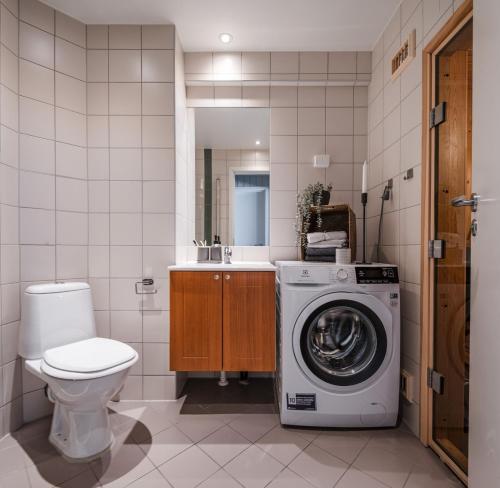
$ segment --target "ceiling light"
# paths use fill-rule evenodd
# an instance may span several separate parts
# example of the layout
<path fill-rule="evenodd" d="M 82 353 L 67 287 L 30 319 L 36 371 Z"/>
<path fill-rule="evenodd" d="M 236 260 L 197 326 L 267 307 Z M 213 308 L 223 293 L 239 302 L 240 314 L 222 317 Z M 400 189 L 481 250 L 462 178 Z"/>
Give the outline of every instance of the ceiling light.
<path fill-rule="evenodd" d="M 256 145 L 260 145 L 261 143 L 261 141 L 260 140 L 256 140 L 255 143 Z"/>
<path fill-rule="evenodd" d="M 221 33 L 220 35 L 219 33 L 219 38 L 222 43 L 226 44 L 230 43 L 233 39 L 233 37 L 231 34 L 227 33 Z"/>

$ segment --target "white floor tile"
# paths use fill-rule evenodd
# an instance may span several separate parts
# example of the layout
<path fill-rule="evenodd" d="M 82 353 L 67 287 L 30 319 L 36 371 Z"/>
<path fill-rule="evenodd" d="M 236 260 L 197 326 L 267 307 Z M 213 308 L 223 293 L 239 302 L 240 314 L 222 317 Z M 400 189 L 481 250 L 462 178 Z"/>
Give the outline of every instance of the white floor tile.
<path fill-rule="evenodd" d="M 175 425 L 194 442 L 198 442 L 225 425 L 220 419 L 207 415 L 181 415 Z"/>
<path fill-rule="evenodd" d="M 69 463 L 60 456 L 55 456 L 27 469 L 28 475 L 32 488 L 43 488 L 54 485 L 59 485 L 72 479 L 85 471 L 89 471 L 89 465 L 85 463 Z"/>
<path fill-rule="evenodd" d="M 125 487 L 138 488 L 242 488 L 324 488 L 462 488 L 461 484 L 432 451 L 424 446 L 405 428 L 370 431 L 341 431 L 286 428 L 280 425 L 278 417 L 272 414 L 180 415 L 183 400 L 159 402 L 127 401 L 110 404 L 110 419 L 116 441 L 111 452 L 90 464 L 69 464 L 60 457 L 48 440 L 50 418 L 28 424 L 0 440 L 0 488 L 45 488 L 57 485 L 63 488 Z"/>
<path fill-rule="evenodd" d="M 31 486 L 28 475 L 27 470 L 23 469 L 20 470 L 12 471 L 8 473 L 0 475 L 0 488 L 9 488 L 13 487 L 20 488 L 31 488 Z"/>
<path fill-rule="evenodd" d="M 131 434 L 135 441 L 140 442 L 154 435 L 171 426 L 175 414 L 174 406 L 170 406 L 167 402 L 153 402 L 138 404 L 134 402 L 122 402 L 126 405 L 122 410 L 122 404 L 119 402 L 120 408 L 119 413 L 123 416 L 127 416 L 138 421 Z M 127 403 L 130 403 L 127 408 Z"/>
<path fill-rule="evenodd" d="M 367 474 L 392 488 L 402 488 L 407 479 L 413 464 L 408 458 L 405 453 L 395 454 L 383 448 L 366 446 L 355 461 L 354 466 Z"/>
<path fill-rule="evenodd" d="M 102 485 L 111 488 L 120 488 L 124 487 L 153 470 L 154 466 L 141 449 L 137 445 L 124 443 L 122 439 L 117 439 L 117 447 L 113 449 L 112 453 L 104 456 L 100 459 L 92 462 L 91 465 L 92 470 Z"/>
<path fill-rule="evenodd" d="M 231 477 L 228 473 L 221 469 L 200 485 L 199 484 L 199 488 L 241 488 L 241 485 Z"/>
<path fill-rule="evenodd" d="M 273 414 L 251 414 L 247 415 L 242 415 L 234 420 L 228 425 L 252 442 L 256 441 L 279 423 L 278 415 Z"/>
<path fill-rule="evenodd" d="M 179 454 L 193 445 L 192 441 L 176 427 L 173 426 L 155 435 L 151 439 L 141 442 L 139 446 L 155 466 L 159 466 Z"/>
<path fill-rule="evenodd" d="M 347 463 L 351 464 L 369 440 L 369 436 L 366 432 L 356 431 L 328 431 L 320 434 L 312 443 L 317 446 L 328 452 L 328 453 L 341 459 Z"/>
<path fill-rule="evenodd" d="M 126 488 L 171 488 L 171 485 L 169 484 L 158 470 L 155 470 L 141 478 L 131 484 Z"/>
<path fill-rule="evenodd" d="M 0 472 L 4 475 L 10 472 L 26 468 L 43 461 L 58 454 L 49 442 L 47 437 L 37 437 L 22 443 L 18 443 L 16 439 L 17 433 L 15 437 L 8 436 L 1 441 L 1 445 L 8 446 L 0 450 Z"/>
<path fill-rule="evenodd" d="M 386 488 L 386 486 L 373 478 L 362 472 L 356 469 L 351 467 L 344 475 L 341 479 L 335 486 L 335 488 Z"/>
<path fill-rule="evenodd" d="M 215 461 L 222 467 L 239 454 L 250 446 L 250 442 L 240 434 L 227 426 L 224 426 L 198 443 L 198 446 Z"/>
<path fill-rule="evenodd" d="M 404 488 L 463 488 L 462 483 L 443 465 L 439 466 L 434 466 L 429 469 L 429 466 L 424 467 L 420 466 L 415 466 L 409 476 L 408 480 L 404 486 Z"/>
<path fill-rule="evenodd" d="M 348 465 L 339 459 L 330 455 L 325 451 L 313 445 L 309 445 L 289 466 L 291 470 L 299 474 L 317 488 L 331 488 L 337 482 L 347 469 Z"/>
<path fill-rule="evenodd" d="M 60 484 L 61 488 L 89 488 L 100 487 L 102 486 L 98 481 L 92 470 L 88 470 L 73 478 L 67 481 L 61 485 Z"/>
<path fill-rule="evenodd" d="M 251 447 L 242 453 L 225 466 L 225 470 L 238 481 L 247 488 L 261 488 L 265 486 L 283 469 L 283 465 L 253 444 Z"/>
<path fill-rule="evenodd" d="M 256 444 L 263 450 L 285 465 L 287 465 L 302 452 L 309 443 L 305 438 L 294 432 L 283 428 L 281 426 L 277 426 L 258 440 Z"/>
<path fill-rule="evenodd" d="M 313 488 L 313 485 L 312 485 L 296 473 L 286 468 L 280 472 L 276 478 L 269 484 L 267 488 Z"/>
<path fill-rule="evenodd" d="M 386 430 L 373 431 L 372 437 L 368 443 L 368 447 L 382 448 L 400 456 L 403 452 L 411 461 L 419 464 L 426 465 L 437 458 L 430 448 L 426 448 L 415 436 L 406 430 L 402 429 L 392 429 Z"/>
<path fill-rule="evenodd" d="M 219 469 L 219 466 L 196 446 L 193 446 L 158 468 L 164 476 L 174 488 L 191 488 L 198 485 L 207 479 Z"/>
<path fill-rule="evenodd" d="M 311 429 L 303 428 L 298 428 L 281 426 L 286 430 L 300 435 L 310 442 L 317 438 L 321 433 L 322 431 L 317 429 L 309 428 Z"/>

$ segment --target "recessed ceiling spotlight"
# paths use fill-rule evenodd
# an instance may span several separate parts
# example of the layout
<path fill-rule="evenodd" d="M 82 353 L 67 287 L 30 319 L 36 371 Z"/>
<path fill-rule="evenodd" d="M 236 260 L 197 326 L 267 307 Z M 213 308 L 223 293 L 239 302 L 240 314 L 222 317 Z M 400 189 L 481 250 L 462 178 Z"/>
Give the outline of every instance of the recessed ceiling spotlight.
<path fill-rule="evenodd" d="M 256 140 L 255 143 L 256 145 L 260 145 L 261 143 L 261 141 L 260 140 Z"/>
<path fill-rule="evenodd" d="M 231 34 L 227 33 L 221 33 L 220 35 L 219 33 L 219 38 L 222 43 L 226 44 L 230 43 L 233 39 L 233 37 Z"/>

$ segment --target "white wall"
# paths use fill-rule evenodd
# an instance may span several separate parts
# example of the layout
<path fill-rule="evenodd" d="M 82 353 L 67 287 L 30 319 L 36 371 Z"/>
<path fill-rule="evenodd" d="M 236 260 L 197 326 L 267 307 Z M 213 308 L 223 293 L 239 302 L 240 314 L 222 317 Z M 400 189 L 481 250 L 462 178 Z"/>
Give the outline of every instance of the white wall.
<path fill-rule="evenodd" d="M 87 26 L 87 84 L 89 175 L 89 277 L 93 291 L 99 335 L 128 343 L 139 352 L 140 360 L 132 369 L 121 395 L 123 399 L 162 399 L 175 397 L 175 374 L 169 371 L 169 322 L 168 265 L 175 262 L 175 143 L 174 64 L 175 28 L 171 26 L 112 25 L 108 26 Z M 158 294 L 136 295 L 133 284 L 144 277 L 153 277 Z"/>
<path fill-rule="evenodd" d="M 45 398 L 42 382 L 25 371 L 17 354 L 17 340 L 20 316 L 20 294 L 30 283 L 59 280 L 89 280 L 92 287 L 99 335 L 128 342 L 140 352 L 141 360 L 134 368 L 122 394 L 123 398 L 165 399 L 175 397 L 175 377 L 168 369 L 168 265 L 175 262 L 175 224 L 174 45 L 175 27 L 168 26 L 86 26 L 35 0 L 6 0 L 1 2 L 0 205 L 0 281 L 1 285 L 0 384 L 0 436 L 26 422 L 50 413 L 52 406 Z M 158 295 L 136 296 L 133 283 L 144 276 L 154 276 Z"/>
<path fill-rule="evenodd" d="M 18 65 L 18 12 L 17 3 L 2 1 L 0 5 L 0 17 L 2 21 L 0 27 L 0 171 L 0 352 L 0 436 L 20 426 L 22 422 L 22 365 L 17 356 L 17 339 L 20 316 L 19 293 L 20 285 L 19 236 L 19 136 L 18 96 L 19 88 Z"/>
<path fill-rule="evenodd" d="M 192 246 L 195 230 L 195 195 L 193 184 L 195 177 L 195 142 L 194 109 L 187 107 L 184 74 L 184 55 L 180 41 L 177 35 L 175 51 L 175 131 L 176 153 L 175 178 L 176 192 L 175 213 L 176 262 L 183 262 L 187 260 L 188 247 Z"/>
<path fill-rule="evenodd" d="M 500 437 L 499 392 L 498 383 L 500 331 L 499 324 L 500 309 L 498 272 L 500 267 L 499 226 L 500 193 L 498 188 L 500 179 L 500 139 L 498 135 L 498 115 L 500 111 L 500 66 L 498 62 L 491 63 L 492 58 L 498 60 L 500 4 L 497 0 L 476 0 L 474 4 L 473 73 L 473 164 L 472 189 L 482 197 L 476 216 L 479 222 L 478 235 L 472 242 L 472 252 L 471 343 L 470 418 L 469 467 L 469 487 L 474 488 L 495 487 L 500 485 Z"/>
<path fill-rule="evenodd" d="M 33 282 L 61 280 L 88 280 L 88 210 L 86 100 L 86 36 L 85 25 L 38 2 L 20 0 L 20 45 L 19 78 L 20 88 L 20 215 L 21 273 L 22 289 Z M 24 419 L 30 421 L 51 411 L 52 406 L 45 397 L 42 382 L 23 369 Z"/>
<path fill-rule="evenodd" d="M 399 265 L 401 282 L 402 340 L 402 366 L 414 376 L 416 398 L 414 404 L 403 403 L 403 419 L 416 435 L 419 430 L 420 329 L 420 263 L 421 141 L 422 95 L 422 50 L 458 7 L 461 2 L 450 0 L 404 0 L 398 8 L 374 47 L 372 54 L 372 79 L 368 91 L 368 157 L 369 161 L 368 230 L 368 242 L 371 254 L 376 241 L 380 211 L 380 198 L 387 180 L 392 177 L 394 186 L 391 200 L 385 203 L 383 223 L 382 259 Z M 417 56 L 395 81 L 391 80 L 391 58 L 412 29 L 416 29 Z M 407 170 L 413 167 L 414 177 L 408 180 L 403 179 Z"/>

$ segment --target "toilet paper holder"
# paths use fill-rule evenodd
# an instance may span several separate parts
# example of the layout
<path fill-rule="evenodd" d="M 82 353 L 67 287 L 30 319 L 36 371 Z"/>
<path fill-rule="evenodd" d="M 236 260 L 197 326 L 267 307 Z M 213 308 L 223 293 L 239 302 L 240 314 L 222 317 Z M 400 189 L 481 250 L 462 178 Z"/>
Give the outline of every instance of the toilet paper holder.
<path fill-rule="evenodd" d="M 156 294 L 159 290 L 155 289 L 148 291 L 142 291 L 143 287 L 146 286 L 154 286 L 154 280 L 151 278 L 145 278 L 140 281 L 135 282 L 135 293 L 138 294 Z M 139 289 L 138 285 L 141 285 L 141 291 L 139 291 Z"/>

